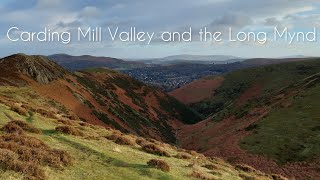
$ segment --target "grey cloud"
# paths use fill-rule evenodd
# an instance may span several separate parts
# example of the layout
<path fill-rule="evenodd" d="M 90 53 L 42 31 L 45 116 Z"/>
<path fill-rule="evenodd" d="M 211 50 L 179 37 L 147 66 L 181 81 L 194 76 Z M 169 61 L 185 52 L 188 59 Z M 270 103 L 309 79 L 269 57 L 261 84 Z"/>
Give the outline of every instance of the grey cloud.
<path fill-rule="evenodd" d="M 217 18 L 207 26 L 209 27 L 216 31 L 223 31 L 227 28 L 231 27 L 240 29 L 253 23 L 253 21 L 251 18 L 251 17 L 241 14 L 228 14 Z"/>
<path fill-rule="evenodd" d="M 96 7 L 92 6 L 88 6 L 84 8 L 83 8 L 80 13 L 79 16 L 81 18 L 98 18 L 101 14 L 100 10 Z"/>
<path fill-rule="evenodd" d="M 82 26 L 82 23 L 80 21 L 76 20 L 71 22 L 66 23 L 61 21 L 57 23 L 56 27 L 57 26 L 59 28 L 73 28 Z"/>
<path fill-rule="evenodd" d="M 264 22 L 265 20 L 264 25 L 269 26 L 279 26 L 281 23 L 281 21 L 274 17 L 270 17 L 272 18 L 267 18 L 264 20 Z"/>
<path fill-rule="evenodd" d="M 319 11 L 318 0 L 309 0 L 305 1 L 297 0 L 196 0 L 164 0 L 160 1 L 156 0 L 85 0 L 70 0 L 66 1 L 60 0 L 33 0 L 27 1 L 13 0 L 8 3 L 0 4 L 0 30 L 5 31 L 7 26 L 18 25 L 23 28 L 28 30 L 41 30 L 45 25 L 55 26 L 62 28 L 71 28 L 79 26 L 120 26 L 125 29 L 131 26 L 135 26 L 144 31 L 155 31 L 155 32 L 167 30 L 172 31 L 184 31 L 187 27 L 191 26 L 196 29 L 205 26 L 219 30 L 227 28 L 225 27 L 245 28 L 252 25 L 259 27 L 278 24 L 285 25 L 291 25 L 297 27 L 306 25 L 310 26 L 315 25 L 319 18 L 315 13 Z M 301 16 L 301 12 L 307 12 L 309 13 Z M 77 51 L 81 52 L 84 49 L 78 48 Z M 124 44 L 122 48 L 127 48 Z M 42 47 L 38 47 L 40 52 Z M 308 12 L 311 10 L 315 12 Z"/>

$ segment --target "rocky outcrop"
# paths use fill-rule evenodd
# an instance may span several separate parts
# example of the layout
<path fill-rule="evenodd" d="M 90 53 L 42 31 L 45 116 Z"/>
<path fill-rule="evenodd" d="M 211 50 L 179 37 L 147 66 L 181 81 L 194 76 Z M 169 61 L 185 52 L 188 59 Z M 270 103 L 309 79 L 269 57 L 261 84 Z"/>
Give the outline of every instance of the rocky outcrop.
<path fill-rule="evenodd" d="M 50 61 L 46 57 L 42 56 L 30 56 L 23 54 L 17 54 L 10 56 L 6 57 L 0 60 L 0 68 L 1 70 L 0 77 L 8 83 L 16 84 L 15 80 L 19 81 L 19 76 L 24 75 L 42 84 L 47 84 L 52 81 L 64 77 L 68 72 L 54 62 Z M 4 77 L 9 77 L 12 79 L 7 79 Z M 11 78 L 15 77 L 18 79 Z"/>

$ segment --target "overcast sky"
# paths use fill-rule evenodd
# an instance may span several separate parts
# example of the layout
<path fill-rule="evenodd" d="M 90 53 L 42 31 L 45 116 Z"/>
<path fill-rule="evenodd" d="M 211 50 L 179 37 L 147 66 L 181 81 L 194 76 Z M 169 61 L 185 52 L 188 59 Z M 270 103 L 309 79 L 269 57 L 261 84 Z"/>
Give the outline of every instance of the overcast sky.
<path fill-rule="evenodd" d="M 320 56 L 320 42 L 301 42 L 290 45 L 284 42 L 270 42 L 264 45 L 256 43 L 207 43 L 195 41 L 187 43 L 174 43 L 154 42 L 149 45 L 142 43 L 129 43 L 105 41 L 101 43 L 79 42 L 73 42 L 67 45 L 60 43 L 46 43 L 36 42 L 32 43 L 16 42 L 10 42 L 6 36 L 7 30 L 13 26 L 19 27 L 21 31 L 41 31 L 46 27 L 58 31 L 72 31 L 78 27 L 98 26 L 105 27 L 120 27 L 122 31 L 134 26 L 141 30 L 150 32 L 173 31 L 184 31 L 188 27 L 198 28 L 207 27 L 216 30 L 223 30 L 227 27 L 232 27 L 238 31 L 257 31 L 266 30 L 271 27 L 288 27 L 293 31 L 306 31 L 315 27 L 320 28 L 320 4 L 318 0 L 202 0 L 81 0 L 9 0 L 1 0 L 0 5 L 0 57 L 15 53 L 40 54 L 46 55 L 58 53 L 65 53 L 75 55 L 81 55 L 86 54 L 100 56 L 108 56 L 122 58 L 138 58 L 161 57 L 180 54 L 211 55 L 231 55 L 243 57 L 276 57 L 296 55 Z"/>

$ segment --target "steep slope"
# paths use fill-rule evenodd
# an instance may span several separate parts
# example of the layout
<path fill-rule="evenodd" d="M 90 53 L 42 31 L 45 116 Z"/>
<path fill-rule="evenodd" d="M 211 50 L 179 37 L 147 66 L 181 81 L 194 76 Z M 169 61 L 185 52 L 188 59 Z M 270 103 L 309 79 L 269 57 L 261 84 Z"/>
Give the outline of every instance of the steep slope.
<path fill-rule="evenodd" d="M 5 69 L 1 78 L 4 85 L 16 85 L 28 87 L 42 96 L 53 100 L 60 103 L 70 112 L 69 116 L 74 116 L 74 120 L 79 118 L 83 121 L 94 124 L 113 127 L 123 131 L 154 138 L 167 142 L 173 143 L 176 141 L 175 134 L 175 128 L 184 123 L 193 123 L 200 120 L 195 114 L 185 106 L 174 99 L 158 90 L 147 86 L 140 82 L 133 79 L 128 76 L 105 68 L 93 69 L 72 74 L 66 71 L 58 65 L 41 56 L 30 56 L 19 54 L 4 58 L 0 62 L 0 68 Z"/>
<path fill-rule="evenodd" d="M 279 175 L 269 175 L 256 170 L 249 166 L 241 164 L 233 166 L 218 158 L 208 158 L 199 153 L 178 148 L 151 138 L 143 138 L 104 126 L 114 126 L 121 125 L 119 129 L 137 134 L 142 134 L 149 137 L 155 136 L 159 139 L 164 139 L 168 141 L 167 133 L 171 133 L 171 124 L 180 124 L 193 115 L 185 107 L 158 90 L 150 88 L 127 76 L 108 69 L 92 69 L 74 74 L 69 73 L 55 64 L 40 56 L 28 56 L 19 54 L 1 59 L 0 68 L 11 74 L 5 74 L 2 78 L 0 89 L 0 179 L 126 179 L 130 178 L 135 179 L 236 179 L 286 179 Z M 156 112 L 150 113 L 153 107 Z M 159 127 L 164 126 L 165 130 Z"/>
<path fill-rule="evenodd" d="M 61 113 L 61 104 L 37 95 L 30 87 L 25 87 L 21 88 L 5 86 L 0 86 L 0 179 L 126 179 L 129 177 L 133 179 L 188 179 L 192 180 L 199 179 L 231 179 L 240 180 L 243 178 L 255 178 L 271 180 L 280 175 L 267 175 L 245 165 L 232 166 L 220 159 L 216 158 L 207 158 L 200 154 L 195 152 L 177 148 L 173 146 L 151 139 L 146 139 L 130 134 L 124 134 L 116 130 L 93 125 L 66 117 L 47 117 L 40 109 L 45 110 L 49 114 Z M 30 111 L 26 113 L 21 109 L 25 107 L 30 107 Z M 145 147 L 156 147 L 152 152 Z"/>
<path fill-rule="evenodd" d="M 220 86 L 224 79 L 223 77 L 208 77 L 197 80 L 196 80 L 169 93 L 172 96 L 181 102 L 182 102 L 187 105 L 190 104 L 196 103 L 202 101 L 212 98 L 212 94 L 214 90 Z"/>
<path fill-rule="evenodd" d="M 21 75 L 24 75 L 42 84 L 47 84 L 52 81 L 61 78 L 68 73 L 66 71 L 55 63 L 47 60 L 44 56 L 28 56 L 24 54 L 18 54 L 14 55 L 1 59 L 0 60 L 1 71 L 0 74 L 0 81 L 1 85 L 25 85 L 26 81 L 21 79 Z"/>
<path fill-rule="evenodd" d="M 320 81 L 319 77 L 320 67 L 320 61 L 316 58 L 315 60 L 287 63 L 243 70 L 233 72 L 224 76 L 224 80 L 220 87 L 215 90 L 211 99 L 196 103 L 191 106 L 208 118 L 206 120 L 196 124 L 182 127 L 179 134 L 181 146 L 190 149 L 197 150 L 208 155 L 221 157 L 233 163 L 246 163 L 266 172 L 279 173 L 291 178 L 302 179 L 310 178 L 315 179 L 320 178 L 319 163 L 319 146 L 320 142 L 318 137 L 319 133 L 318 129 L 319 123 L 319 93 Z"/>
<path fill-rule="evenodd" d="M 126 61 L 114 58 L 108 57 L 99 57 L 86 55 L 80 56 L 73 56 L 65 54 L 54 54 L 56 55 L 52 55 L 48 56 L 49 59 L 55 62 L 69 70 L 73 71 L 85 69 L 89 68 L 102 67 L 106 67 L 114 69 L 127 69 L 134 68 L 142 67 L 146 66 L 143 63 L 139 62 L 130 61 Z"/>

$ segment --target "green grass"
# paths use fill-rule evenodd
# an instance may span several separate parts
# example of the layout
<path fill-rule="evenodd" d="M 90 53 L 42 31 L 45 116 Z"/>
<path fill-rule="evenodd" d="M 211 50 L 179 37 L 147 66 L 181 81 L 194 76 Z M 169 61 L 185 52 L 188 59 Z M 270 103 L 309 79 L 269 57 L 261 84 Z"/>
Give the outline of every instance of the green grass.
<path fill-rule="evenodd" d="M 84 70 L 85 72 L 96 73 L 118 73 L 118 72 L 108 68 L 104 68 L 98 67 L 96 68 L 89 68 Z"/>
<path fill-rule="evenodd" d="M 213 97 L 209 100 L 196 103 L 192 104 L 191 106 L 194 110 L 198 112 L 204 117 L 212 116 L 214 113 L 218 118 L 215 120 L 219 120 L 226 115 L 229 115 L 236 112 L 234 104 L 235 100 L 240 97 L 240 95 L 253 85 L 257 85 L 261 86 L 262 91 L 260 97 L 266 97 L 273 93 L 273 91 L 278 90 L 283 87 L 285 87 L 302 79 L 319 72 L 320 68 L 320 62 L 319 58 L 314 60 L 286 63 L 246 69 L 236 71 L 225 75 L 224 77 L 225 79 L 220 87 L 213 92 Z"/>
<path fill-rule="evenodd" d="M 195 179 L 189 176 L 194 168 L 186 167 L 193 161 L 206 162 L 209 160 L 196 160 L 196 157 L 189 160 L 178 159 L 173 157 L 161 157 L 143 152 L 139 147 L 117 145 L 113 142 L 108 140 L 103 137 L 111 133 L 110 131 L 100 128 L 83 127 L 83 131 L 87 134 L 93 135 L 101 137 L 92 139 L 88 138 L 61 134 L 54 131 L 55 127 L 58 126 L 57 120 L 45 118 L 35 114 L 31 124 L 44 132 L 41 134 L 28 134 L 41 140 L 51 147 L 67 151 L 73 157 L 74 161 L 72 166 L 59 169 L 47 167 L 43 167 L 45 171 L 47 179 L 120 179 L 133 179 L 131 180 L 139 179 L 146 180 L 153 179 L 174 180 Z M 211 176 L 215 178 L 224 179 L 241 179 L 239 176 L 240 173 L 231 166 L 224 162 L 215 160 L 211 162 L 216 164 L 219 168 L 219 173 Z M 10 110 L 9 107 L 0 104 L 0 127 L 6 124 L 9 120 L 6 115 L 22 120 L 26 118 Z M 165 172 L 149 167 L 146 163 L 151 159 L 161 159 L 166 161 L 170 166 L 170 172 Z M 23 178 L 23 174 L 10 171 L 4 171 L 0 169 L 0 179 L 19 179 Z M 204 173 L 211 174 L 210 170 L 200 167 L 196 168 Z M 176 150 L 163 146 L 166 150 L 172 154 L 177 154 Z"/>
<path fill-rule="evenodd" d="M 252 153 L 262 154 L 275 159 L 281 164 L 285 164 L 287 162 L 291 162 L 308 160 L 319 156 L 320 152 L 320 97 L 320 87 L 319 85 L 308 90 L 299 96 L 292 98 L 293 105 L 288 108 L 273 109 L 268 116 L 257 123 L 257 126 L 252 134 L 243 139 L 240 145 L 244 149 Z"/>

